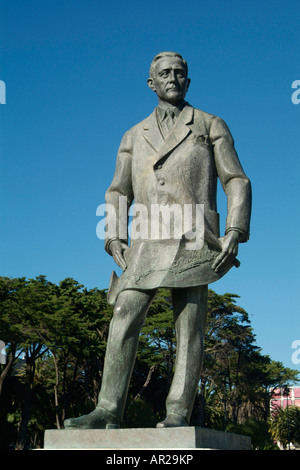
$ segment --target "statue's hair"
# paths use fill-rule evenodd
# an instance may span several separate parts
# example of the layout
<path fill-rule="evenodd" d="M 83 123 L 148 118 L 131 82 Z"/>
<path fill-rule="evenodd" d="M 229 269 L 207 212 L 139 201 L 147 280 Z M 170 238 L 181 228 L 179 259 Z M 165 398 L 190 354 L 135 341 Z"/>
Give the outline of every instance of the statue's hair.
<path fill-rule="evenodd" d="M 150 66 L 150 71 L 149 73 L 152 78 L 154 77 L 154 71 L 156 62 L 160 59 L 166 57 L 176 57 L 182 60 L 186 72 L 186 76 L 188 76 L 188 67 L 187 63 L 179 53 L 173 52 L 162 52 L 158 54 L 157 54 L 152 61 L 152 62 Z"/>

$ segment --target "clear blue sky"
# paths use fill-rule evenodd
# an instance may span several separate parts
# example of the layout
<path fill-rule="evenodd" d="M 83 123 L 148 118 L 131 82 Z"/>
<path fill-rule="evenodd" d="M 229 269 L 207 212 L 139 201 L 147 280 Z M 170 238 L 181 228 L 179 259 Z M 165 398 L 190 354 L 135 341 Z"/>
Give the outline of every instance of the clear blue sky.
<path fill-rule="evenodd" d="M 240 295 L 239 304 L 248 311 L 259 345 L 264 353 L 294 369 L 300 368 L 291 361 L 293 341 L 300 340 L 299 281 L 299 138 L 300 106 L 292 103 L 292 82 L 300 79 L 300 1 L 214 0 L 159 1 L 43 0 L 0 0 L 0 79 L 6 83 L 6 104 L 0 106 L 0 212 L 1 216 L 0 275 L 33 278 L 42 273 L 55 284 L 68 276 L 89 287 L 107 288 L 111 272 L 116 267 L 103 248 L 103 242 L 96 237 L 96 207 L 104 202 L 104 194 L 113 176 L 116 155 L 123 133 L 152 112 L 157 100 L 146 84 L 150 62 L 157 53 L 164 50 L 178 51 L 187 59 L 192 80 L 187 99 L 194 106 L 223 118 L 231 129 L 242 164 L 253 185 L 253 210 L 250 242 L 240 246 L 241 267 L 233 270 L 218 283 L 210 286 L 218 293 L 230 292 Z M 219 210 L 223 212 L 222 231 L 224 227 L 226 204 L 220 192 Z"/>

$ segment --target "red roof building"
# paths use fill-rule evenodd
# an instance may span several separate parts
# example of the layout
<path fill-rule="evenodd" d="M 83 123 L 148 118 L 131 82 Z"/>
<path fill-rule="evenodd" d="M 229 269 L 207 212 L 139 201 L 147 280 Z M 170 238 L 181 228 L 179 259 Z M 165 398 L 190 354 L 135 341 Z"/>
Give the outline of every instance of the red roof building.
<path fill-rule="evenodd" d="M 288 391 L 287 393 L 286 389 L 282 388 L 275 389 L 272 395 L 271 404 L 271 410 L 275 411 L 276 409 L 280 407 L 284 408 L 287 406 L 296 406 L 300 407 L 300 387 L 289 387 Z"/>

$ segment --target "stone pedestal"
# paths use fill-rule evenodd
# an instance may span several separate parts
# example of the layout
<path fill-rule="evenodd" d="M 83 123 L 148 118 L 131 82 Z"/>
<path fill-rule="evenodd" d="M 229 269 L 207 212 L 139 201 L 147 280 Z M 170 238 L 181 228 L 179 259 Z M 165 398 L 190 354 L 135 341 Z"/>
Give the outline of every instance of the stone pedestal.
<path fill-rule="evenodd" d="M 156 449 L 171 449 L 175 450 L 180 449 L 227 450 L 251 450 L 251 440 L 249 437 L 231 433 L 196 427 L 182 427 L 178 428 L 155 428 L 121 429 L 97 430 L 90 429 L 84 430 L 69 429 L 61 430 L 49 430 L 45 431 L 44 450 L 70 450 L 74 449 L 81 450 L 93 450 L 100 449 L 104 450 Z"/>

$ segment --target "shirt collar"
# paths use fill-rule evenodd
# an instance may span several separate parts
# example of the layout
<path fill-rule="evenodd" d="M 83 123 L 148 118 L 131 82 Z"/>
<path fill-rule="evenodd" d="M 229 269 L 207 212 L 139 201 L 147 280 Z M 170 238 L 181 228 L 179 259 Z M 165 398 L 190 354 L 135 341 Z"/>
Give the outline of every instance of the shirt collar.
<path fill-rule="evenodd" d="M 179 106 L 175 106 L 168 104 L 168 106 L 164 106 L 158 105 L 157 108 L 157 113 L 160 120 L 160 122 L 162 122 L 166 116 L 166 111 L 167 109 L 171 109 L 174 112 L 176 119 L 178 118 L 182 110 L 186 105 L 187 104 L 184 100 Z"/>

